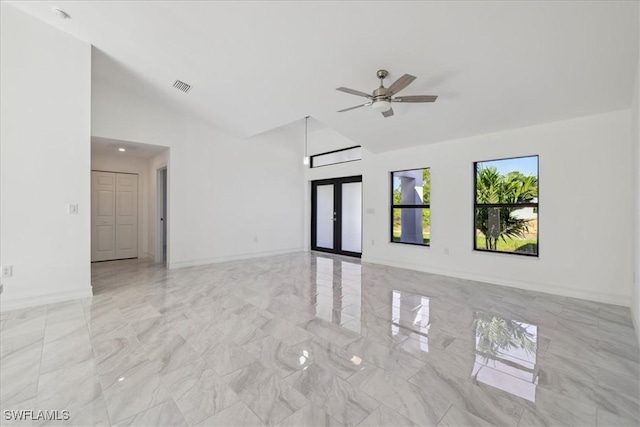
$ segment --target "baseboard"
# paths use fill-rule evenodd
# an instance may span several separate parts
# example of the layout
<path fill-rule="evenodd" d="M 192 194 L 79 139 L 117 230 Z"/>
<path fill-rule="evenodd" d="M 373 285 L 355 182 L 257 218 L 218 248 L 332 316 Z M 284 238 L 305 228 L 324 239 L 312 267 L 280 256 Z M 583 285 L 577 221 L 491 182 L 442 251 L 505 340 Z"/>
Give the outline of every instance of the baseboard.
<path fill-rule="evenodd" d="M 8 311 L 42 305 L 44 305 L 77 299 L 87 298 L 93 296 L 92 288 L 91 287 L 80 290 L 69 291 L 32 297 L 15 299 L 7 299 L 4 296 L 0 297 L 0 312 Z"/>
<path fill-rule="evenodd" d="M 175 269 L 189 267 L 227 262 L 247 259 L 258 258 L 280 255 L 303 252 L 304 248 L 294 248 L 281 250 L 257 252 L 210 258 L 176 262 L 171 262 L 168 267 L 170 269 Z"/>
<path fill-rule="evenodd" d="M 561 296 L 574 298 L 615 305 L 630 307 L 630 300 L 629 296 L 615 295 L 586 291 L 572 289 L 553 284 L 545 284 L 513 280 L 480 275 L 466 272 L 447 270 L 427 267 L 410 263 L 399 263 L 380 258 L 366 257 L 363 255 L 362 261 L 394 267 L 419 271 L 462 279 L 527 290 Z"/>

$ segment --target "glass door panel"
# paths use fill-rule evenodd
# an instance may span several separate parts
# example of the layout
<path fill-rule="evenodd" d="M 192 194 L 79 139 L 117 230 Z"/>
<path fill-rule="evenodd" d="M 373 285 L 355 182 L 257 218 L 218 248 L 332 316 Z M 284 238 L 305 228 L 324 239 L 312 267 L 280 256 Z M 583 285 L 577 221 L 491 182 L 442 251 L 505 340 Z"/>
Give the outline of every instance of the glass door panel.
<path fill-rule="evenodd" d="M 316 246 L 321 248 L 330 249 L 334 249 L 334 224 L 335 220 L 334 199 L 334 184 L 329 184 L 327 185 L 318 185 L 316 189 Z"/>
<path fill-rule="evenodd" d="M 362 182 L 342 183 L 341 194 L 342 192 L 341 211 L 341 249 L 345 251 L 358 253 L 362 252 Z"/>

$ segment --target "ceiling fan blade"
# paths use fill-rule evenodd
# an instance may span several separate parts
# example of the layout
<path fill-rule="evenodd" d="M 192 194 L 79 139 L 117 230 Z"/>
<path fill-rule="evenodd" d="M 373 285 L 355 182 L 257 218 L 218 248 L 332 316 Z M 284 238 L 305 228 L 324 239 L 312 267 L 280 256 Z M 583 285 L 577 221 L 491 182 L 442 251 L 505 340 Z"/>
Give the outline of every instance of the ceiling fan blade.
<path fill-rule="evenodd" d="M 348 88 L 342 87 L 340 87 L 336 89 L 336 90 L 340 91 L 354 95 L 370 98 L 372 97 L 371 95 L 360 91 Z"/>
<path fill-rule="evenodd" d="M 390 117 L 394 115 L 394 112 L 392 108 L 389 109 L 389 110 L 382 112 L 382 114 L 385 118 Z"/>
<path fill-rule="evenodd" d="M 416 78 L 416 77 L 408 74 L 404 74 L 404 75 L 397 79 L 389 88 L 390 95 L 396 94 L 397 93 L 406 87 L 413 82 Z"/>
<path fill-rule="evenodd" d="M 435 102 L 438 97 L 438 96 L 421 95 L 417 95 L 415 96 L 402 96 L 391 99 L 392 102 L 405 102 L 412 103 L 431 102 Z"/>
<path fill-rule="evenodd" d="M 370 102 L 364 104 L 355 106 L 340 110 L 337 112 L 344 112 L 359 108 L 373 104 Z"/>

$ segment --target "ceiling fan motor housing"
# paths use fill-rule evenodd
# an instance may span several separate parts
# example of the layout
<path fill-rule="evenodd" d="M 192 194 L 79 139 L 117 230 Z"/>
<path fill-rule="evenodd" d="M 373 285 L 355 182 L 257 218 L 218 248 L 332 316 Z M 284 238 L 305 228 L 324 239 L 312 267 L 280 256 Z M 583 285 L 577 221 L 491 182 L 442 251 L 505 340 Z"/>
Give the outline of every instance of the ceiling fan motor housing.
<path fill-rule="evenodd" d="M 372 95 L 374 99 L 384 98 L 388 98 L 390 97 L 389 90 L 388 88 L 381 87 L 379 88 L 374 90 Z"/>

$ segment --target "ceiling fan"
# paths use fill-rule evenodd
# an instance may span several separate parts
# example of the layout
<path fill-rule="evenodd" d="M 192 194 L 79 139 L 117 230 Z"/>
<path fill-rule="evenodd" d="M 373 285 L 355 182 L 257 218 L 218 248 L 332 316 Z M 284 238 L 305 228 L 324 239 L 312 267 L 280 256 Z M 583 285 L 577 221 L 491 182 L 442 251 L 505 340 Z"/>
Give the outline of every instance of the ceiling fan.
<path fill-rule="evenodd" d="M 437 96 L 426 95 L 404 96 L 394 96 L 414 81 L 417 77 L 407 74 L 405 74 L 396 80 L 389 88 L 385 88 L 383 84 L 384 79 L 388 76 L 388 71 L 383 69 L 377 71 L 377 76 L 380 80 L 380 87 L 374 91 L 371 95 L 360 91 L 343 87 L 336 88 L 338 90 L 347 93 L 368 98 L 368 102 L 363 104 L 337 111 L 343 112 L 367 106 L 371 106 L 375 111 L 380 111 L 385 118 L 393 116 L 394 114 L 391 104 L 393 102 L 414 103 L 435 102 Z"/>

